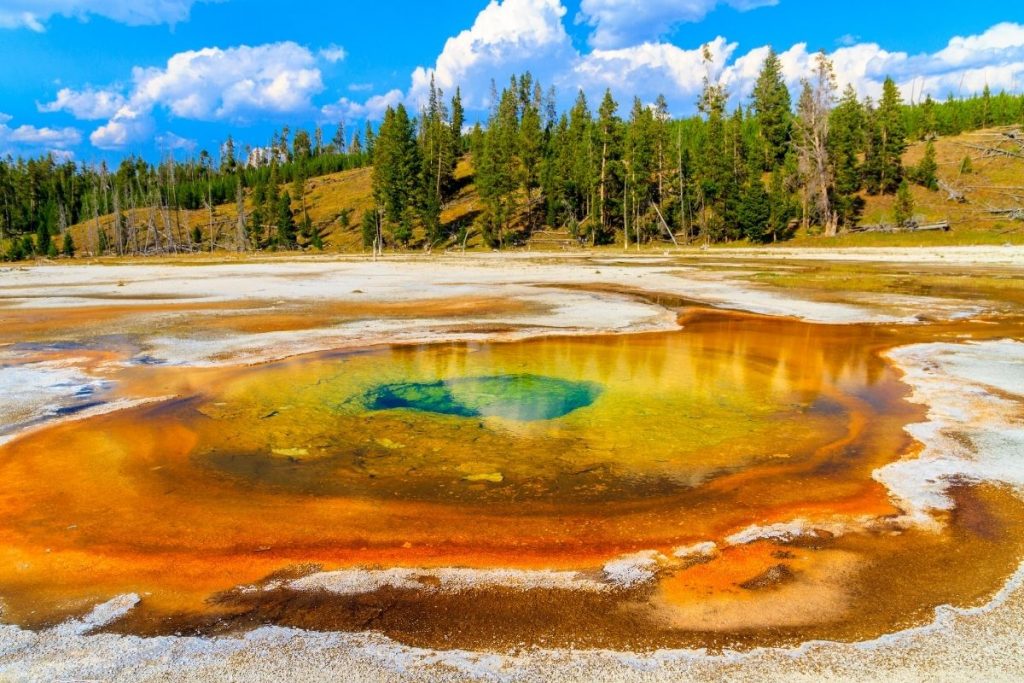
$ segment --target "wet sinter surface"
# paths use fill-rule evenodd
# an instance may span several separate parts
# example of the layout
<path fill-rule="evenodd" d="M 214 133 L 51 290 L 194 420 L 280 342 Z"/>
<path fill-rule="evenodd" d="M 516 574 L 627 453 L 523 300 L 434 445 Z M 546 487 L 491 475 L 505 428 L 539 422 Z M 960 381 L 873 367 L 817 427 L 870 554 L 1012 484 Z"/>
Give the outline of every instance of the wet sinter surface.
<path fill-rule="evenodd" d="M 136 634 L 229 633 L 268 623 L 329 630 L 379 630 L 401 641 L 434 647 L 507 648 L 528 645 L 631 648 L 782 644 L 815 638 L 862 639 L 925 620 L 938 603 L 971 604 L 996 590 L 1021 557 L 1021 504 L 1001 488 L 963 485 L 954 489 L 957 506 L 939 530 L 909 527 L 872 471 L 917 449 L 902 427 L 922 418 L 922 407 L 905 402 L 907 388 L 879 353 L 894 343 L 893 330 L 867 325 L 828 326 L 732 313 L 691 310 L 679 332 L 379 348 L 356 352 L 320 353 L 254 367 L 192 368 L 133 363 L 120 378 L 123 386 L 174 399 L 42 429 L 0 447 L 0 593 L 5 621 L 33 628 L 55 624 L 117 594 L 139 593 L 142 603 L 108 629 Z M 339 590 L 316 572 L 360 568 L 363 588 Z M 500 579 L 507 570 L 567 572 L 525 588 Z M 794 534 L 755 531 L 802 520 Z"/>

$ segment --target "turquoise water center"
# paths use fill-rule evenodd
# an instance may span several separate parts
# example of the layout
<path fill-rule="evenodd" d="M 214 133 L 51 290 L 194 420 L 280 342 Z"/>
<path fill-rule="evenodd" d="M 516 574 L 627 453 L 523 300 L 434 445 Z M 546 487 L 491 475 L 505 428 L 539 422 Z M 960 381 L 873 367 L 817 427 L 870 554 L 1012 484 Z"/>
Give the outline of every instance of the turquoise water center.
<path fill-rule="evenodd" d="M 492 376 L 464 377 L 426 382 L 405 382 L 378 385 L 366 392 L 364 399 L 367 409 L 378 411 L 398 409 L 408 409 L 423 412 L 464 417 L 495 417 L 524 422 L 550 420 L 565 416 L 574 411 L 591 405 L 602 393 L 601 386 L 592 382 L 571 380 L 532 374 L 506 374 Z"/>

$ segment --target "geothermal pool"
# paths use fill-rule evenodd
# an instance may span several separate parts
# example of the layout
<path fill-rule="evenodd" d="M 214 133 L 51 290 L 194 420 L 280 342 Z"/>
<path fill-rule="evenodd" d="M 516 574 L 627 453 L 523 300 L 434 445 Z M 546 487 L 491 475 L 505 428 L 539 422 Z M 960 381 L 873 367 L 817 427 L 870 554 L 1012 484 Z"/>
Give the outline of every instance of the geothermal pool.
<path fill-rule="evenodd" d="M 333 630 L 377 629 L 405 642 L 436 647 L 490 647 L 543 644 L 630 648 L 767 645 L 827 637 L 869 638 L 923 619 L 936 605 L 974 600 L 995 588 L 1017 559 L 1021 504 L 997 490 L 965 486 L 957 490 L 960 513 L 939 533 L 910 528 L 872 472 L 917 448 L 903 427 L 923 417 L 893 367 L 879 355 L 887 336 L 867 326 L 827 326 L 691 308 L 681 331 L 632 335 L 545 338 L 518 342 L 411 345 L 314 354 L 252 367 L 209 370 L 142 364 L 131 369 L 136 383 L 187 382 L 191 390 L 169 400 L 45 428 L 7 445 L 0 463 L 0 536 L 6 558 L 0 573 L 6 620 L 33 628 L 58 623 L 125 591 L 145 596 L 136 610 L 105 628 L 124 633 L 214 635 L 265 623 Z M 951 559 L 967 555 L 984 559 L 949 572 Z"/>
<path fill-rule="evenodd" d="M 822 640 L 859 643 L 928 624 L 939 607 L 984 605 L 1017 571 L 1024 553 L 1024 502 L 1010 483 L 963 466 L 949 464 L 920 427 L 936 418 L 909 363 L 925 373 L 946 369 L 997 387 L 1017 365 L 958 368 L 961 338 L 969 331 L 975 348 L 1021 355 L 1019 343 L 1002 341 L 1020 322 L 1003 316 L 976 328 L 954 320 L 921 326 L 892 321 L 833 324 L 717 309 L 690 302 L 609 291 L 585 295 L 650 309 L 636 333 L 541 324 L 521 335 L 522 315 L 543 316 L 547 301 L 459 308 L 437 301 L 430 333 L 396 344 L 390 329 L 372 339 L 332 338 L 307 350 L 241 363 L 231 356 L 243 334 L 298 334 L 316 326 L 317 308 L 292 311 L 154 303 L 69 316 L 41 332 L 38 318 L 63 319 L 60 313 L 12 311 L 1 376 L 21 387 L 37 382 L 37 394 L 11 392 L 5 441 L 0 447 L 0 619 L 20 632 L 57 633 L 69 623 L 88 635 L 232 639 L 271 625 L 299 633 L 374 633 L 428 651 L 508 652 L 534 648 L 652 653 L 656 651 L 746 652 Z M 334 325 L 365 327 L 368 317 L 396 318 L 395 305 L 336 308 Z M 97 622 L 89 612 L 126 596 L 127 607 Z M 965 431 L 949 434 L 977 451 L 984 440 Z M 984 418 L 1019 414 L 1018 403 Z M 96 334 L 100 319 L 119 333 Z M 1012 397 L 993 389 L 993 402 Z"/>

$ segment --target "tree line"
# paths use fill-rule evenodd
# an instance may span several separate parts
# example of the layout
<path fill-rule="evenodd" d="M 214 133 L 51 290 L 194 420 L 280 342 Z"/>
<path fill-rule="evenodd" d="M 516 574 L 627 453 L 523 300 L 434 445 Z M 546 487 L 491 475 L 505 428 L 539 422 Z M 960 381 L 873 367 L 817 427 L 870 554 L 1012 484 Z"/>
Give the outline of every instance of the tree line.
<path fill-rule="evenodd" d="M 649 105 L 636 97 L 625 111 L 607 90 L 594 113 L 582 90 L 569 111 L 558 113 L 554 89 L 546 90 L 528 74 L 513 78 L 500 92 L 492 85 L 491 106 L 486 122 L 476 124 L 467 135 L 482 210 L 473 222 L 487 247 L 500 248 L 525 243 L 537 229 L 563 229 L 586 244 L 639 244 L 661 239 L 677 242 L 746 240 L 768 242 L 789 238 L 798 228 L 831 236 L 858 223 L 868 195 L 896 194 L 896 222 L 908 220 L 912 211 L 909 182 L 938 190 L 934 138 L 980 128 L 1024 123 L 1024 97 L 985 90 L 978 96 L 907 104 L 892 78 L 885 79 L 879 99 L 859 98 L 852 85 L 839 92 L 832 64 L 823 52 L 816 56 L 812 75 L 803 81 L 795 103 L 785 82 L 779 56 L 772 50 L 764 61 L 748 103 L 730 109 L 731 92 L 707 75 L 694 117 L 672 119 L 664 96 Z M 426 246 L 466 240 L 466 225 L 437 230 L 436 202 L 447 197 L 436 189 L 423 139 L 432 140 L 435 127 L 444 124 L 444 109 L 432 104 L 418 126 L 402 105 L 388 110 L 377 146 L 389 152 L 375 158 L 374 193 L 381 211 L 364 219 L 364 234 L 407 247 L 419 207 Z M 925 141 L 923 160 L 913 168 L 904 168 L 903 155 L 911 141 Z M 705 49 L 708 75 L 713 56 Z"/>
<path fill-rule="evenodd" d="M 275 132 L 266 147 L 237 150 L 230 135 L 221 147 L 218 161 L 206 150 L 182 162 L 169 158 L 153 164 L 138 156 L 125 157 L 114 170 L 105 163 L 90 165 L 58 160 L 52 153 L 36 158 L 0 159 L 0 258 L 11 260 L 41 256 L 73 255 L 82 246 L 92 253 L 122 255 L 187 252 L 215 248 L 250 249 L 295 247 L 303 234 L 311 245 L 318 241 L 306 217 L 294 215 L 288 190 L 280 191 L 280 187 L 300 188 L 308 178 L 369 165 L 371 155 L 358 131 L 348 138 L 342 122 L 331 140 L 325 141 L 322 129 Z M 214 207 L 237 202 L 238 210 L 233 227 L 214 217 Z M 189 214 L 201 210 L 210 216 L 207 231 L 190 227 Z M 88 245 L 76 245 L 68 228 L 81 223 L 87 226 Z M 288 200 L 288 221 L 283 220 L 282 199 Z"/>
<path fill-rule="evenodd" d="M 859 98 L 852 86 L 839 93 L 832 65 L 821 52 L 794 102 L 774 50 L 766 57 L 748 100 L 732 108 L 733 94 L 711 76 L 712 55 L 705 49 L 706 76 L 695 115 L 673 119 L 663 96 L 651 104 L 635 98 L 625 109 L 606 91 L 595 112 L 581 90 L 568 111 L 558 111 L 556 93 L 527 75 L 514 76 L 500 92 L 493 86 L 487 118 L 465 131 L 465 114 L 458 89 L 449 101 L 432 82 L 422 110 L 413 114 L 403 105 L 388 108 L 378 129 L 370 125 L 348 138 L 343 122 L 329 142 L 321 129 L 276 132 L 267 146 L 237 153 L 231 136 L 223 143 L 217 163 L 207 151 L 183 162 L 166 159 L 154 165 L 132 155 L 115 169 L 57 160 L 54 156 L 0 160 L 0 248 L 5 259 L 76 252 L 68 226 L 89 224 L 89 252 L 104 254 L 171 253 L 201 249 L 318 249 L 329 225 L 313 225 L 306 204 L 305 182 L 312 177 L 372 164 L 373 208 L 360 217 L 364 248 L 462 246 L 475 231 L 489 248 L 521 245 L 539 230 L 562 229 L 586 244 L 749 240 L 762 243 L 786 239 L 798 229 L 830 235 L 857 224 L 868 194 L 894 194 L 900 221 L 911 213 L 909 182 L 937 190 L 934 139 L 980 128 L 1024 123 L 1024 97 L 988 90 L 972 97 L 905 103 L 893 79 L 886 78 L 879 99 Z M 441 211 L 457 196 L 456 164 L 468 154 L 480 200 L 480 210 L 457 222 L 444 223 Z M 922 162 L 906 169 L 902 155 L 911 141 L 926 142 Z M 206 234 L 180 214 L 199 211 L 208 215 Z M 237 214 L 229 221 L 214 216 L 215 206 L 236 203 Z M 330 219 L 343 229 L 350 224 L 349 211 Z"/>

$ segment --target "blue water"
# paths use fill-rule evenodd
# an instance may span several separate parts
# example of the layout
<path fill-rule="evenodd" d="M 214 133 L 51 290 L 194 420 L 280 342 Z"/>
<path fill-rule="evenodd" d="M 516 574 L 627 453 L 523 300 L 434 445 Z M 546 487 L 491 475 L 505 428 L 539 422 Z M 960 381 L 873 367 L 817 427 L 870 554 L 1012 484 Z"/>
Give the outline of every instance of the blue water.
<path fill-rule="evenodd" d="M 435 381 L 386 384 L 375 387 L 364 395 L 364 405 L 370 410 L 408 409 L 424 412 L 465 417 L 498 417 L 519 421 L 535 421 L 555 419 L 592 404 L 600 395 L 603 389 L 597 384 L 529 374 L 515 374 L 494 376 L 461 378 Z"/>

